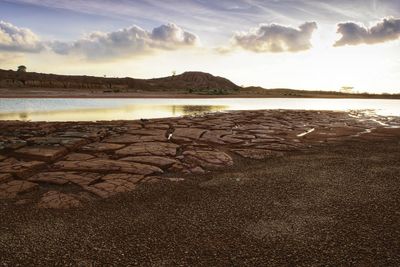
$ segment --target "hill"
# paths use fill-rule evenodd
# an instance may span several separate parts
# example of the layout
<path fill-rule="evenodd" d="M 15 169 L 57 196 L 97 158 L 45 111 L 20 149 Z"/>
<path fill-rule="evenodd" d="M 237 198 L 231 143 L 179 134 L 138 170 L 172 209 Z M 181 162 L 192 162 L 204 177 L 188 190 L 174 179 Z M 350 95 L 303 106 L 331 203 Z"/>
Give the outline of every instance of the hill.
<path fill-rule="evenodd" d="M 36 73 L 32 72 L 23 72 L 0 70 L 0 88 L 40 88 L 63 89 L 99 89 L 107 91 L 112 91 L 116 92 L 121 91 L 127 92 L 132 91 L 164 91 L 206 94 L 230 94 L 239 91 L 240 87 L 227 79 L 202 72 L 186 72 L 181 75 L 152 79 L 116 78 L 108 78 L 88 76 L 74 76 Z"/>
<path fill-rule="evenodd" d="M 267 89 L 260 87 L 241 87 L 225 78 L 202 72 L 186 72 L 182 74 L 159 78 L 149 79 L 137 79 L 128 77 L 124 78 L 111 78 L 88 76 L 79 76 L 48 74 L 29 72 L 22 72 L 0 69 L 0 91 L 2 97 L 225 97 L 250 97 L 281 98 L 377 98 L 400 99 L 400 95 L 378 94 L 352 94 L 329 91 L 318 91 L 300 90 L 281 88 L 271 89 Z"/>

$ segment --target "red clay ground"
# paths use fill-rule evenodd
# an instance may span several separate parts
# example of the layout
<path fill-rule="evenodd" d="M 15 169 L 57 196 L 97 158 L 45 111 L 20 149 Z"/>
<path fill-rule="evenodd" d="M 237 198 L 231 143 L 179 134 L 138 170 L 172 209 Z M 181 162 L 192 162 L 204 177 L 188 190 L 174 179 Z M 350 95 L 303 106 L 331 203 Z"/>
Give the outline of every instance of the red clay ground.
<path fill-rule="evenodd" d="M 141 122 L 49 123 L 1 122 L 0 190 L 2 219 L 0 223 L 0 262 L 6 265 L 127 265 L 131 264 L 156 266 L 175 265 L 268 265 L 272 266 L 293 265 L 322 265 L 395 266 L 399 264 L 400 235 L 398 231 L 400 195 L 399 188 L 400 129 L 392 127 L 400 124 L 397 118 L 381 118 L 386 126 L 360 114 L 356 118 L 345 113 L 332 112 L 280 111 L 249 111 L 211 114 L 204 116 L 154 120 Z"/>

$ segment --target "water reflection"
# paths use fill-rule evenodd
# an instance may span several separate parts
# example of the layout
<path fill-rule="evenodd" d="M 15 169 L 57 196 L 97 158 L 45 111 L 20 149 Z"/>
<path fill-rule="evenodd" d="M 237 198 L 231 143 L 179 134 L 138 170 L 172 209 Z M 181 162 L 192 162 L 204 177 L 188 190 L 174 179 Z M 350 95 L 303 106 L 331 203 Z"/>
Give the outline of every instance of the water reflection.
<path fill-rule="evenodd" d="M 200 114 L 208 112 L 214 112 L 228 109 L 228 106 L 220 105 L 194 105 L 196 106 L 188 105 L 128 105 L 126 106 L 111 108 L 98 108 L 78 109 L 41 111 L 0 113 L 0 120 L 11 120 L 34 121 L 86 121 L 109 120 L 134 120 L 144 118 L 151 118 L 174 117 L 178 116 Z"/>
<path fill-rule="evenodd" d="M 16 99 L 0 99 L 0 120 L 61 121 L 85 121 L 108 120 L 133 120 L 143 118 L 153 118 L 174 117 L 178 116 L 228 110 L 284 109 L 313 110 L 372 110 L 380 115 L 385 115 L 400 116 L 400 100 L 352 99 L 289 99 L 279 98 L 225 99 Z"/>
<path fill-rule="evenodd" d="M 219 111 L 228 109 L 228 106 L 222 106 L 224 105 L 217 106 L 213 106 L 201 105 L 203 106 L 197 105 L 186 105 L 180 106 L 174 105 L 171 107 L 179 113 L 179 114 L 183 114 L 187 115 L 211 112 Z"/>
<path fill-rule="evenodd" d="M 20 115 L 19 116 L 20 120 L 24 120 L 22 121 L 28 120 L 29 115 L 27 114 L 29 113 L 23 112 L 18 114 Z"/>

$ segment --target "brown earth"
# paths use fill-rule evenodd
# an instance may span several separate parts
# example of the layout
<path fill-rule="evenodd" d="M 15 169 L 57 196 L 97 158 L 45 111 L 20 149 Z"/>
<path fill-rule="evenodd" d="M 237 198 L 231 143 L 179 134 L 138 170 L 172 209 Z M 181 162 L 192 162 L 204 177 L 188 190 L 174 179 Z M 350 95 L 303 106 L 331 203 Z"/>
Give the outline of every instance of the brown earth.
<path fill-rule="evenodd" d="M 208 114 L 201 116 L 151 120 L 147 122 L 133 121 L 56 123 L 0 121 L 0 206 L 2 217 L 0 224 L 0 262 L 4 265 L 150 265 L 268 265 L 272 266 L 293 265 L 351 265 L 396 266 L 400 261 L 398 252 L 400 237 L 398 230 L 399 185 L 400 123 L 399 118 L 385 118 L 339 112 L 278 111 L 248 111 Z M 118 139 L 124 135 L 124 142 L 113 145 L 112 138 Z M 42 151 L 42 155 L 35 156 L 31 151 Z M 127 139 L 126 134 L 139 137 Z M 52 153 L 59 150 L 67 153 Z"/>
<path fill-rule="evenodd" d="M 52 123 L 9 121 L 0 122 L 0 198 L 19 200 L 24 197 L 28 201 L 33 200 L 27 193 L 33 190 L 39 190 L 43 195 L 43 199 L 51 199 L 55 196 L 61 208 L 63 199 L 69 202 L 68 191 L 72 187 L 76 192 L 70 196 L 83 204 L 99 198 L 109 197 L 124 192 L 136 189 L 136 185 L 173 176 L 179 179 L 191 174 L 200 174 L 228 168 L 235 165 L 235 160 L 239 157 L 257 160 L 284 156 L 297 151 L 307 151 L 319 146 L 350 139 L 365 140 L 377 140 L 395 137 L 400 133 L 399 129 L 394 127 L 400 124 L 397 118 L 374 118 L 361 113 L 350 116 L 345 112 L 277 111 L 248 111 L 206 114 L 202 116 L 159 119 L 144 121 L 78 122 L 56 122 Z M 41 205 L 42 200 L 34 200 L 41 207 L 55 207 L 55 205 Z M 52 193 L 50 196 L 46 193 L 50 187 Z M 381 125 L 386 124 L 386 128 Z"/>
<path fill-rule="evenodd" d="M 79 196 L 52 191 L 50 187 L 39 204 L 43 209 L 37 209 L 33 203 L 20 200 L 18 205 L 7 202 L 0 202 L 0 264 L 7 266 L 201 266 L 399 266 L 400 235 L 399 230 L 400 182 L 399 178 L 400 138 L 389 141 L 358 141 L 352 140 L 325 146 L 308 153 L 297 152 L 284 157 L 253 161 L 238 158 L 233 168 L 204 175 L 192 175 L 179 183 L 167 181 L 143 184 L 133 191 L 100 201 L 90 202 L 83 207 L 76 200 Z M 61 204 L 64 211 L 50 209 Z M 35 196 L 40 198 L 40 191 L 31 191 Z"/>

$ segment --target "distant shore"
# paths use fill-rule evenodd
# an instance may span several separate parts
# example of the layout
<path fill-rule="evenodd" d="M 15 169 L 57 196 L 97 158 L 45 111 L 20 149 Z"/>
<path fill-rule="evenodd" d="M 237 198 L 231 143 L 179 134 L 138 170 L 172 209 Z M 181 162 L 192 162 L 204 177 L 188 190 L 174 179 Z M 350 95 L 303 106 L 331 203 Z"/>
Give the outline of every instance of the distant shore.
<path fill-rule="evenodd" d="M 0 88 L 0 98 L 144 98 L 172 98 L 191 99 L 208 98 L 212 99 L 219 98 L 316 98 L 339 99 L 400 99 L 400 95 L 376 95 L 356 94 L 344 95 L 340 93 L 326 92 L 320 93 L 299 91 L 299 93 L 289 94 L 271 92 L 259 93 L 243 93 L 219 95 L 203 94 L 193 94 L 177 92 L 106 92 L 95 90 L 85 91 L 81 89 L 64 89 L 32 88 Z"/>
<path fill-rule="evenodd" d="M 179 75 L 151 79 L 121 78 L 110 78 L 104 77 L 63 75 L 28 72 L 9 71 L 0 69 L 0 98 L 186 98 L 190 99 L 197 98 L 324 98 L 391 99 L 400 99 L 400 94 L 374 94 L 349 92 L 327 91 L 317 89 L 313 90 L 303 90 L 287 88 L 265 88 L 257 86 L 242 87 L 225 78 L 202 72 L 185 72 Z"/>

